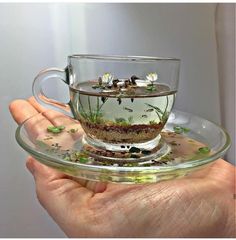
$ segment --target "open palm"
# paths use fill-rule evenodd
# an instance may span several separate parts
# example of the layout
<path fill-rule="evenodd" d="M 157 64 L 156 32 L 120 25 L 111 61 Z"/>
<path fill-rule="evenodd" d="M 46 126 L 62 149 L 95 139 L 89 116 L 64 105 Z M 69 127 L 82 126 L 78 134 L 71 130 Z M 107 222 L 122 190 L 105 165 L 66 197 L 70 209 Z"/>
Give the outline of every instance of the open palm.
<path fill-rule="evenodd" d="M 41 164 L 29 156 L 27 162 L 27 166 L 33 175 L 35 180 L 38 199 L 42 205 L 61 228 L 69 237 L 214 237 L 230 237 L 235 236 L 235 201 L 233 198 L 235 190 L 235 184 L 234 180 L 235 168 L 223 160 L 218 160 L 206 168 L 181 179 L 162 182 L 155 184 L 127 185 L 107 183 L 100 183 L 79 179 L 75 179 Z M 36 114 L 45 110 L 41 106 L 37 104 L 33 97 L 28 100 L 16 100 L 10 104 L 10 110 L 13 117 L 19 125 L 26 119 Z M 41 125 L 59 125 L 72 126 L 77 123 L 67 117 L 54 111 L 48 111 L 41 115 L 41 123 L 30 126 L 30 131 L 34 134 L 40 134 Z"/>

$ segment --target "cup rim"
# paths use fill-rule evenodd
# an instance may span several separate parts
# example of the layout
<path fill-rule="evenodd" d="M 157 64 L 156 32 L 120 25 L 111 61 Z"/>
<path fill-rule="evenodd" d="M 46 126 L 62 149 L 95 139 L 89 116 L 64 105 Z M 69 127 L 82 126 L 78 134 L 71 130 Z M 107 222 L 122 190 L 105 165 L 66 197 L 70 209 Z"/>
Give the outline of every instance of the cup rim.
<path fill-rule="evenodd" d="M 136 56 L 126 55 L 128 56 L 122 55 L 108 55 L 90 54 L 73 54 L 68 56 L 68 59 L 86 59 L 101 60 L 120 61 L 128 61 L 143 62 L 167 61 L 173 61 L 180 62 L 181 60 L 177 58 L 173 57 L 164 57 L 146 56 Z"/>

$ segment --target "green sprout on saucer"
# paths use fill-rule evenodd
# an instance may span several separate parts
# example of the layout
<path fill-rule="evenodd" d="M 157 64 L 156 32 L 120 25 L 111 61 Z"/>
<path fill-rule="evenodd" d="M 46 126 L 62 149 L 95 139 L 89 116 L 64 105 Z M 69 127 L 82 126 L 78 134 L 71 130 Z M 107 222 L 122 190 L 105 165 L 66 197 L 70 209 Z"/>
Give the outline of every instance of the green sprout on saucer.
<path fill-rule="evenodd" d="M 47 131 L 55 134 L 60 133 L 65 129 L 65 126 L 56 126 L 58 127 L 54 126 L 48 126 L 47 129 Z"/>
<path fill-rule="evenodd" d="M 179 134 L 183 133 L 187 133 L 191 130 L 188 128 L 187 128 L 176 125 L 177 126 L 173 126 L 175 127 L 173 128 L 175 133 Z"/>

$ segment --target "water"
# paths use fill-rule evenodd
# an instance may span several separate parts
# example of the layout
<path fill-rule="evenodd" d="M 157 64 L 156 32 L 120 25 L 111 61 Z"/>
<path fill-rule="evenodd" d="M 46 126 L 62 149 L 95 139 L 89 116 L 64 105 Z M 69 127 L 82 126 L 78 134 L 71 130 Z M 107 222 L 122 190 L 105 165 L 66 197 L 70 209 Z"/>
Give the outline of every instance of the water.
<path fill-rule="evenodd" d="M 104 91 L 97 89 L 93 89 L 91 82 L 81 84 L 77 89 L 71 89 L 71 100 L 73 111 L 75 116 L 80 122 L 87 135 L 91 138 L 100 140 L 104 142 L 116 144 L 139 143 L 143 143 L 155 139 L 159 134 L 166 122 L 175 100 L 175 92 L 171 92 L 168 86 L 161 84 L 155 84 L 155 91 L 147 91 L 146 87 L 137 87 L 134 92 L 124 92 Z"/>

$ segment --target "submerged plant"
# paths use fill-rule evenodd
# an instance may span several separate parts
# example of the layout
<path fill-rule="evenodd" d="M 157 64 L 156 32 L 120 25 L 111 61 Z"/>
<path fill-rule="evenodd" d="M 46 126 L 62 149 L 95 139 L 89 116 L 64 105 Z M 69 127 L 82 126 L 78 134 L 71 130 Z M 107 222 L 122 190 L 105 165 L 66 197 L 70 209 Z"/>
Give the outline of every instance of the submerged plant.
<path fill-rule="evenodd" d="M 169 103 L 169 99 L 167 95 L 166 98 L 166 105 L 164 111 L 163 111 L 158 107 L 154 106 L 150 104 L 145 103 L 146 105 L 150 107 L 150 109 L 147 109 L 146 112 L 151 112 L 151 109 L 155 110 L 156 113 L 160 121 L 160 122 L 165 123 L 167 121 L 169 114 L 169 112 L 167 110 Z"/>
<path fill-rule="evenodd" d="M 96 99 L 97 103 L 96 104 L 96 109 L 92 109 L 90 100 L 90 96 L 87 97 L 89 111 L 88 112 L 84 110 L 84 108 L 80 98 L 80 95 L 79 98 L 79 104 L 80 104 L 79 108 L 79 112 L 82 117 L 88 121 L 92 122 L 93 123 L 100 123 L 104 121 L 102 117 L 103 117 L 101 110 L 103 106 L 106 102 L 109 99 L 105 97 L 102 97 L 102 102 L 101 104 L 98 96 Z"/>
<path fill-rule="evenodd" d="M 133 122 L 133 118 L 131 115 L 127 120 L 124 118 L 116 118 L 115 121 L 116 124 L 122 126 L 128 126 L 132 124 Z"/>
<path fill-rule="evenodd" d="M 154 125 L 158 123 L 154 120 L 150 120 L 149 123 L 150 125 Z"/>

